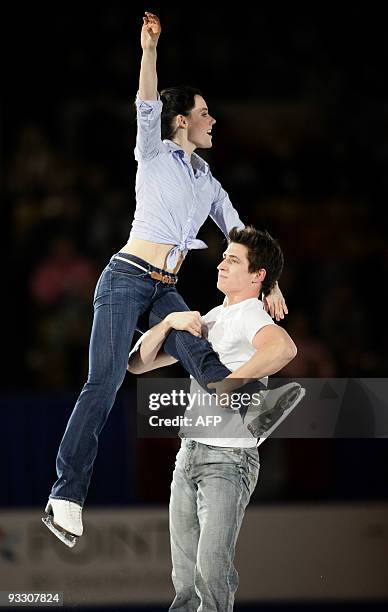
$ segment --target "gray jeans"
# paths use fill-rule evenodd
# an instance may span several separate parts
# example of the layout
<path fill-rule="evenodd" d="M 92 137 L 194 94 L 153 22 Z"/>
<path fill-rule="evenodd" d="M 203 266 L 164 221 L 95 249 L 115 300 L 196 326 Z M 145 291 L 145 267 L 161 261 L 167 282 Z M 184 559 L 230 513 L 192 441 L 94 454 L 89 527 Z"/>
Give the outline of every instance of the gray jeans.
<path fill-rule="evenodd" d="M 257 482 L 259 471 L 259 455 L 256 447 L 248 449 L 240 448 L 233 449 L 206 445 L 189 439 L 183 439 L 181 447 L 177 455 L 171 488 L 169 515 L 170 519 L 170 537 L 173 568 L 172 576 L 176 596 L 169 610 L 209 612 L 213 611 L 228 612 L 233 610 L 234 597 L 238 584 L 238 574 L 233 563 L 237 538 L 248 502 Z"/>

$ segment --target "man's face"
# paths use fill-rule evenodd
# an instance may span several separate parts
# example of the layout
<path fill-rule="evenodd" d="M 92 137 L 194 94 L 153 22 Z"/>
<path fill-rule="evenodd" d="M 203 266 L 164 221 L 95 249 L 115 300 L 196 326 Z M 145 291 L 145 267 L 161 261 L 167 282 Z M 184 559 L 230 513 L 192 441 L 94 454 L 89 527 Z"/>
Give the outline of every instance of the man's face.
<path fill-rule="evenodd" d="M 248 261 L 248 250 L 246 246 L 231 242 L 224 253 L 222 262 L 217 266 L 218 272 L 217 288 L 226 295 L 231 295 L 245 297 L 252 297 L 260 292 L 261 283 L 265 276 L 265 269 L 252 273 L 248 271 L 249 262 Z"/>
<path fill-rule="evenodd" d="M 211 130 L 216 121 L 209 113 L 205 100 L 200 95 L 195 95 L 195 106 L 191 111 L 187 118 L 188 124 L 188 131 L 187 136 L 189 141 L 197 148 L 201 148 L 203 149 L 212 147 L 212 139 Z"/>

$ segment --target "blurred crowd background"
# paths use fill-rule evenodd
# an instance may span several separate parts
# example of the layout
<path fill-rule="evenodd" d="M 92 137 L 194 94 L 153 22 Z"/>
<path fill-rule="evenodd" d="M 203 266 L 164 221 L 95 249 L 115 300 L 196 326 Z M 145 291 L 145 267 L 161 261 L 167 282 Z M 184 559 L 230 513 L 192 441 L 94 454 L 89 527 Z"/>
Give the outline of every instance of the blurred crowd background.
<path fill-rule="evenodd" d="M 212 150 L 203 153 L 245 222 L 267 230 L 280 240 L 285 256 L 285 269 L 280 284 L 290 312 L 283 324 L 298 345 L 298 356 L 282 374 L 297 377 L 386 377 L 388 331 L 384 319 L 388 250 L 386 235 L 388 183 L 388 120 L 387 55 L 385 23 L 379 14 L 354 5 L 332 13 L 326 4 L 298 12 L 291 6 L 264 5 L 226 8 L 214 3 L 169 4 L 113 3 L 94 5 L 73 3 L 44 9 L 31 5 L 23 8 L 23 19 L 15 4 L 5 36 L 8 43 L 3 110 L 2 141 L 3 180 L 2 187 L 3 307 L 3 398 L 25 393 L 30 398 L 45 394 L 78 393 L 85 382 L 94 286 L 108 259 L 126 243 L 135 207 L 135 144 L 136 124 L 133 104 L 138 84 L 141 18 L 144 9 L 159 13 L 163 29 L 158 49 L 159 88 L 186 83 L 200 87 L 216 121 Z M 273 441 L 262 454 L 273 468 L 268 474 L 267 499 L 276 494 L 278 482 L 285 500 L 299 493 L 309 499 L 324 493 L 335 498 L 349 486 L 348 496 L 354 495 L 348 471 L 333 484 L 333 456 L 351 452 L 358 457 L 361 442 Z M 216 267 L 225 244 L 217 227 L 208 220 L 199 235 L 210 248 L 190 253 L 180 273 L 180 291 L 191 307 L 204 313 L 223 299 L 216 289 Z M 175 441 L 137 441 L 138 457 L 151 461 L 162 451 L 167 458 L 164 476 L 149 489 L 144 462 L 138 501 L 166 501 Z M 384 496 L 380 472 L 366 486 L 366 495 Z M 386 457 L 386 443 L 373 440 L 367 455 Z M 122 392 L 133 396 L 136 380 L 128 374 Z M 65 417 L 51 441 L 53 454 L 59 439 Z M 322 467 L 306 471 L 305 458 Z M 178 365 L 167 373 L 171 376 L 183 374 Z"/>

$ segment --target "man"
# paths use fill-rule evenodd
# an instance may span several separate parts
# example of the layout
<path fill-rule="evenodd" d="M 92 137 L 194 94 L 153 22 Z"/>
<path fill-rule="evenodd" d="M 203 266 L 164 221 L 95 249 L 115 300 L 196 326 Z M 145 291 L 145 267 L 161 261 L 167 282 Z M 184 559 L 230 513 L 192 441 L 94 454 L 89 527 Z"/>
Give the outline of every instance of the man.
<path fill-rule="evenodd" d="M 177 458 L 171 488 L 170 511 L 170 530 L 173 571 L 172 578 L 177 594 L 169 610 L 221 610 L 225 612 L 233 609 L 234 596 L 238 583 L 238 575 L 233 563 L 236 542 L 246 508 L 257 481 L 259 469 L 257 440 L 247 429 L 245 438 L 240 430 L 234 436 L 229 427 L 229 433 L 211 439 L 190 434 L 186 428 Z M 208 329 L 208 338 L 221 360 L 233 373 L 228 379 L 229 391 L 234 380 L 239 388 L 242 381 L 264 378 L 279 371 L 296 356 L 296 347 L 286 331 L 274 323 L 264 308 L 259 296 L 268 293 L 280 276 L 283 265 L 283 256 L 279 244 L 267 233 L 249 227 L 241 230 L 233 229 L 229 234 L 230 242 L 218 267 L 217 287 L 225 296 L 224 303 L 213 309 L 202 318 L 198 312 L 179 312 L 170 314 L 141 338 L 130 354 L 128 368 L 132 372 L 138 374 L 173 363 L 174 359 L 162 350 L 163 343 L 172 329 L 183 331 L 199 336 L 203 325 Z M 287 407 L 288 412 L 303 398 L 304 390 L 297 384 L 292 382 Z M 271 406 L 264 404 L 264 410 L 270 420 L 271 410 L 277 414 L 279 408 L 271 395 Z"/>

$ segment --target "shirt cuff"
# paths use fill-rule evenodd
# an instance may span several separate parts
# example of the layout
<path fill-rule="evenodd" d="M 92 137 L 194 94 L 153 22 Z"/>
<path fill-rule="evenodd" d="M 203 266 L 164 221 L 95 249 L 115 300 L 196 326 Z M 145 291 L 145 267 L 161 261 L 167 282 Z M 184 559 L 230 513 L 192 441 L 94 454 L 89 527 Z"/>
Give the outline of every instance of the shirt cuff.
<path fill-rule="evenodd" d="M 160 95 L 158 91 L 157 94 L 157 99 L 155 100 L 144 100 L 139 97 L 139 92 L 137 92 L 135 102 L 137 108 L 141 108 L 142 106 L 154 108 L 158 108 L 158 107 L 163 105 L 160 99 Z"/>

